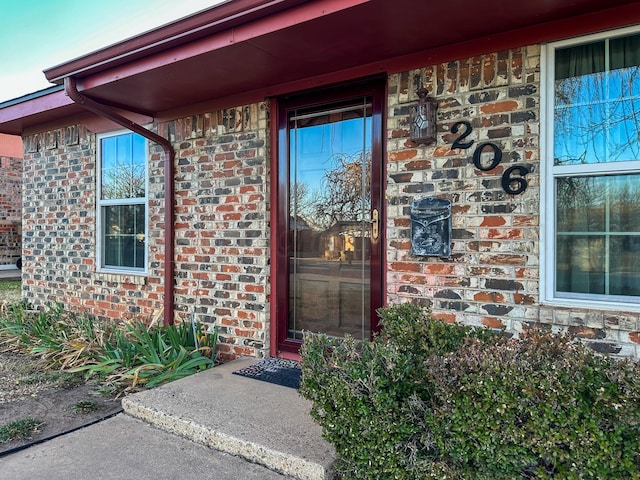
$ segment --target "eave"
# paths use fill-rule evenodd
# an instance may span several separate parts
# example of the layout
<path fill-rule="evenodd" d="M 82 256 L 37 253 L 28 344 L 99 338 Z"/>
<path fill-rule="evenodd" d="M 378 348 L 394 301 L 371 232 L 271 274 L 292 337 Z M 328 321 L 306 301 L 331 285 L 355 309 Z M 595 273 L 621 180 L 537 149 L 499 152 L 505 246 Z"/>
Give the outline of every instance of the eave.
<path fill-rule="evenodd" d="M 76 78 L 83 93 L 104 103 L 158 119 L 201 112 L 211 108 L 238 105 L 294 91 L 376 73 L 390 73 L 492 51 L 554 40 L 590 32 L 640 23 L 640 2 L 609 0 L 604 7 L 600 0 L 550 0 L 542 2 L 507 2 L 500 0 L 445 2 L 430 2 L 423 0 L 272 0 L 235 0 L 46 70 L 46 78 L 60 84 L 68 75 Z M 16 134 L 36 131 L 84 113 L 60 91 L 53 91 L 0 104 L 0 132 Z"/>

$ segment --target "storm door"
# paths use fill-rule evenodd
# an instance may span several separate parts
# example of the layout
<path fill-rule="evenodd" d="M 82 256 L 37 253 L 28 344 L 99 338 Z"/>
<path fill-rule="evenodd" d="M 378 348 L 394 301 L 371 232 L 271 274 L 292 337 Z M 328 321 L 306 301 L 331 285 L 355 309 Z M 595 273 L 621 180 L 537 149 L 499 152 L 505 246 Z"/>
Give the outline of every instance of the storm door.
<path fill-rule="evenodd" d="M 361 87 L 280 102 L 280 152 L 278 192 L 279 198 L 277 281 L 277 320 L 278 347 L 280 351 L 298 351 L 304 330 L 335 336 L 351 335 L 361 339 L 369 339 L 376 326 L 376 309 L 382 304 L 381 241 L 382 226 L 381 183 L 381 96 L 379 88 L 370 85 L 366 88 Z"/>

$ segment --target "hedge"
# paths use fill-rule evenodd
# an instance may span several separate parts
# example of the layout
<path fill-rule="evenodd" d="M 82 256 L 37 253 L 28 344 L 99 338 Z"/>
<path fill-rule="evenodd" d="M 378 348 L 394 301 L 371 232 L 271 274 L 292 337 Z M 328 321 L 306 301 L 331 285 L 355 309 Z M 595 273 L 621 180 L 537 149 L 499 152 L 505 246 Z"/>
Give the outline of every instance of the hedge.
<path fill-rule="evenodd" d="M 640 479 L 640 369 L 637 363 L 597 355 L 579 342 L 532 327 L 516 339 L 494 331 L 449 324 L 433 319 L 426 310 L 410 303 L 381 309 L 382 333 L 369 342 L 307 333 L 302 351 L 302 395 L 313 401 L 311 415 L 322 426 L 325 438 L 335 446 L 338 458 L 336 467 L 344 479 L 453 479 L 495 480 L 504 479 Z"/>

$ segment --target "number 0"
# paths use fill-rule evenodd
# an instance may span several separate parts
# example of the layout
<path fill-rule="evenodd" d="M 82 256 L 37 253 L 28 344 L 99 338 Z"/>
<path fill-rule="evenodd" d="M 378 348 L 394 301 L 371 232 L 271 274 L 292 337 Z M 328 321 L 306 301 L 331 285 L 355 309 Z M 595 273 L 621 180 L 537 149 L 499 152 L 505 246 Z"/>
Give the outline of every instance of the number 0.
<path fill-rule="evenodd" d="M 489 142 L 487 143 L 483 143 L 477 146 L 474 152 L 473 159 L 474 164 L 479 170 L 486 171 L 492 170 L 494 168 L 501 162 L 502 156 L 502 151 L 500 147 L 494 143 Z M 493 150 L 493 159 L 491 163 L 487 166 L 483 166 L 481 162 L 481 156 L 483 151 L 487 146 Z"/>

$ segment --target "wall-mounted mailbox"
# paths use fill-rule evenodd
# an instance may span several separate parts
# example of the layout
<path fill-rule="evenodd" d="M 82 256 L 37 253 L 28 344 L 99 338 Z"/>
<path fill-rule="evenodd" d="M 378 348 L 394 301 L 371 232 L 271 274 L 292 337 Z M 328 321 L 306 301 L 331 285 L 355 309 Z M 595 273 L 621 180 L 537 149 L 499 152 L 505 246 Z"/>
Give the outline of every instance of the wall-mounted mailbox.
<path fill-rule="evenodd" d="M 410 216 L 411 222 L 411 254 L 419 256 L 431 256 L 446 257 L 451 255 L 451 200 L 435 197 L 427 197 L 412 201 Z"/>

